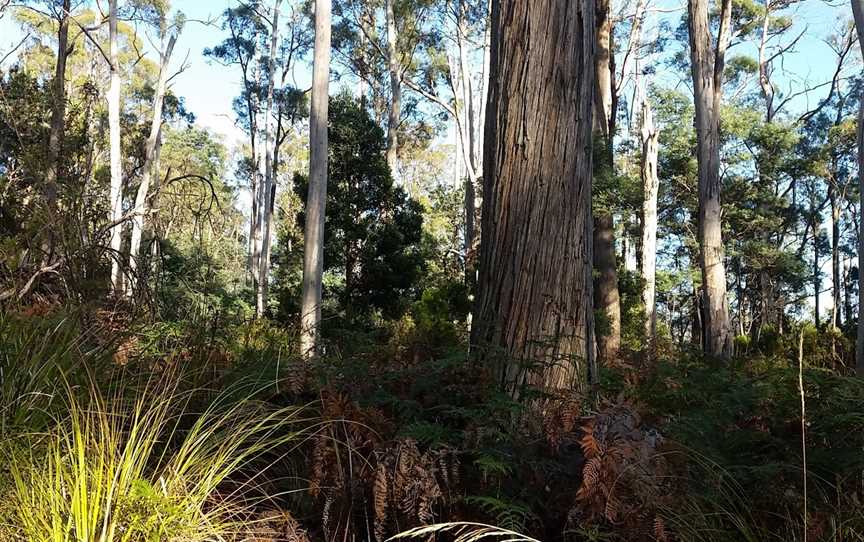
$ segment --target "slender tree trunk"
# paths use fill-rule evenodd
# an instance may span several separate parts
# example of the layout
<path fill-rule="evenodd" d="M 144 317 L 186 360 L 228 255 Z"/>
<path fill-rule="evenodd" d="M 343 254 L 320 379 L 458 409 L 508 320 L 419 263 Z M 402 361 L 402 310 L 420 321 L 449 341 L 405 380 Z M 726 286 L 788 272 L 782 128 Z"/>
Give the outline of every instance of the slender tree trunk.
<path fill-rule="evenodd" d="M 475 112 L 473 91 L 467 52 L 467 36 L 466 7 L 465 0 L 461 0 L 458 6 L 457 35 L 457 42 L 459 53 L 459 71 L 458 75 L 461 81 L 461 101 L 463 105 L 460 112 L 457 98 L 456 110 L 457 114 L 457 123 L 460 127 L 463 143 L 463 155 L 467 174 L 464 181 L 465 244 L 466 270 L 466 283 L 471 284 L 474 271 L 474 267 L 470 261 L 475 244 L 476 233 L 476 187 L 478 166 L 477 161 L 477 141 L 475 125 Z"/>
<path fill-rule="evenodd" d="M 705 337 L 703 348 L 708 355 L 727 359 L 733 352 L 733 346 L 728 307 L 721 220 L 720 136 L 720 110 L 725 52 L 728 45 L 731 21 L 731 0 L 722 0 L 720 21 L 716 49 L 712 50 L 712 40 L 709 22 L 708 0 L 688 0 L 688 18 L 691 60 L 696 116 L 697 148 L 699 187 L 699 217 L 698 224 L 703 295 L 703 330 Z"/>
<path fill-rule="evenodd" d="M 614 175 L 613 146 L 615 108 L 614 85 L 612 77 L 612 26 L 609 0 L 596 0 L 596 37 L 594 113 L 593 123 L 594 129 L 594 168 L 595 184 L 599 180 L 609 186 Z M 616 357 L 620 348 L 621 336 L 621 318 L 615 246 L 614 220 L 611 208 L 594 211 L 593 247 L 595 275 L 594 284 L 594 296 L 595 310 L 601 313 L 607 323 L 604 330 L 596 335 L 599 361 L 608 362 Z"/>
<path fill-rule="evenodd" d="M 654 123 L 653 113 L 647 96 L 642 99 L 640 120 L 641 128 L 640 132 L 642 148 L 641 167 L 640 167 L 643 190 L 642 225 L 642 258 L 640 267 L 644 285 L 642 299 L 646 314 L 645 333 L 647 343 L 646 356 L 648 360 L 653 359 L 656 334 L 656 310 L 655 303 L 656 281 L 657 224 L 658 220 L 657 209 L 659 185 L 658 166 L 659 131 Z"/>
<path fill-rule="evenodd" d="M 323 246 L 328 167 L 328 99 L 331 34 L 331 0 L 315 0 L 315 33 L 312 94 L 310 120 L 310 168 L 304 239 L 304 264 L 301 312 L 301 354 L 307 358 L 316 358 L 320 350 L 319 333 L 320 335 L 323 266 Z"/>
<path fill-rule="evenodd" d="M 117 0 L 109 0 L 110 75 L 110 85 L 108 93 L 110 160 L 110 188 L 109 197 L 111 212 L 111 221 L 116 223 L 122 218 L 123 212 L 123 188 L 120 123 L 120 103 L 121 85 L 119 69 L 118 28 Z M 121 264 L 122 232 L 122 224 L 117 223 L 112 227 L 110 240 L 111 260 L 111 283 L 114 294 L 119 294 L 123 292 L 124 288 Z"/>
<path fill-rule="evenodd" d="M 843 306 L 844 322 L 848 324 L 853 319 L 850 287 L 851 263 L 851 258 L 843 258 L 843 269 L 842 288 L 844 301 Z"/>
<path fill-rule="evenodd" d="M 164 234 L 160 232 L 157 220 L 159 207 L 159 192 L 161 183 L 160 174 L 160 161 L 162 145 L 162 138 L 160 134 L 154 153 L 153 162 L 153 186 L 154 192 L 150 204 L 151 210 L 150 225 L 150 229 L 152 236 L 150 247 L 150 264 L 145 276 L 153 276 L 157 272 L 161 251 L 159 239 L 164 238 Z"/>
<path fill-rule="evenodd" d="M 168 67 L 178 35 L 174 32 L 169 39 L 164 51 L 160 53 L 160 69 L 155 91 L 150 131 L 145 149 L 145 157 L 142 169 L 142 178 L 136 195 L 130 246 L 129 264 L 130 286 L 127 290 L 127 295 L 132 295 L 136 286 L 140 249 L 146 214 L 149 208 L 147 200 L 154 171 L 155 157 L 161 136 L 163 107 L 168 77 Z"/>
<path fill-rule="evenodd" d="M 52 112 L 48 145 L 48 166 L 45 182 L 45 198 L 49 209 L 53 211 L 56 203 L 58 189 L 57 185 L 61 161 L 60 157 L 65 133 L 66 90 L 66 68 L 69 51 L 68 38 L 70 20 L 71 0 L 63 0 L 61 8 L 62 12 L 59 23 L 57 54 L 54 79 L 52 83 Z"/>
<path fill-rule="evenodd" d="M 831 211 L 831 229 L 832 233 L 831 242 L 832 268 L 832 300 L 831 327 L 839 328 L 841 325 L 840 318 L 841 290 L 842 286 L 840 264 L 840 209 L 836 187 L 832 185 L 829 189 L 829 196 Z"/>
<path fill-rule="evenodd" d="M 813 231 L 813 259 L 812 276 L 814 291 L 814 321 L 816 328 L 820 327 L 820 299 L 821 281 L 819 267 L 820 269 L 819 255 L 820 257 L 819 244 L 818 219 L 817 208 L 815 200 L 815 196 L 811 196 L 812 227 Z"/>
<path fill-rule="evenodd" d="M 398 36 L 394 10 L 394 0 L 386 0 L 385 10 L 386 14 L 388 66 L 391 96 L 388 121 L 388 142 L 386 156 L 387 161 L 392 173 L 396 174 L 398 162 L 398 130 L 401 119 L 401 71 L 398 55 Z"/>
<path fill-rule="evenodd" d="M 271 234 L 273 217 L 275 189 L 276 189 L 274 163 L 276 141 L 275 122 L 273 118 L 276 63 L 276 57 L 278 53 L 279 23 L 279 12 L 282 0 L 275 0 L 272 19 L 267 98 L 265 117 L 265 180 L 263 189 L 262 244 L 259 267 L 258 288 L 256 294 L 256 313 L 258 317 L 263 317 L 266 311 L 267 300 L 269 289 L 269 281 L 271 250 Z"/>
<path fill-rule="evenodd" d="M 493 3 L 490 87 L 485 130 L 484 191 L 479 283 L 472 342 L 486 360 L 506 360 L 500 370 L 501 382 L 518 396 L 525 385 L 551 391 L 581 389 L 593 378 L 592 255 L 591 237 L 592 117 L 594 87 L 594 6 L 592 2 L 503 0 Z M 528 369 L 524 363 L 543 364 Z"/>
<path fill-rule="evenodd" d="M 252 281 L 256 299 L 257 300 L 260 287 L 259 283 L 262 242 L 262 219 L 264 204 L 263 198 L 266 166 L 263 146 L 258 139 L 260 135 L 259 131 L 260 121 L 258 91 L 256 87 L 259 80 L 259 72 L 260 68 L 257 64 L 253 69 L 253 78 L 248 90 L 252 95 L 251 101 L 253 109 L 249 112 L 250 120 L 250 130 L 252 134 L 253 152 L 252 173 L 253 177 L 252 200 L 251 244 L 250 248 Z"/>

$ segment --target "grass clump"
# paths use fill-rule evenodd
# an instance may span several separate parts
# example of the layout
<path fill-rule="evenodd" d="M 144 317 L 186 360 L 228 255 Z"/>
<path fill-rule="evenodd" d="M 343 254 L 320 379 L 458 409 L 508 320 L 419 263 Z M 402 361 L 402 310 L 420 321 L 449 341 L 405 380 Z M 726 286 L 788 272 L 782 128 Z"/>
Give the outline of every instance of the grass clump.
<path fill-rule="evenodd" d="M 180 391 L 175 375 L 146 383 L 134 400 L 105 399 L 94 385 L 81 400 L 70 386 L 65 397 L 68 412 L 45 433 L 21 437 L 27 445 L 8 446 L 12 484 L 5 497 L 11 504 L 11 516 L 7 521 L 19 540 L 63 542 L 145 542 L 169 540 L 203 541 L 232 539 L 248 530 L 262 499 L 256 487 L 258 476 L 267 470 L 273 450 L 290 450 L 301 442 L 307 424 L 301 408 L 287 407 L 276 409 L 256 401 L 224 401 L 221 394 L 198 413 L 193 406 L 196 393 Z"/>

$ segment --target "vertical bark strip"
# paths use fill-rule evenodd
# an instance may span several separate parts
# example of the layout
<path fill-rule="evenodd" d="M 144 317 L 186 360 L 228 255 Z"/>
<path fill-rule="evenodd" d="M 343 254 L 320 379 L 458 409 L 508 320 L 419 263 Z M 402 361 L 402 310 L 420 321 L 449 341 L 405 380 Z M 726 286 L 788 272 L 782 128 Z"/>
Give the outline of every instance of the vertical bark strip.
<path fill-rule="evenodd" d="M 48 167 L 46 175 L 45 190 L 46 202 L 50 210 L 54 210 L 58 190 L 57 185 L 61 161 L 61 152 L 65 131 L 66 91 L 65 87 L 66 79 L 66 68 L 69 51 L 68 40 L 70 20 L 71 0 L 63 0 L 60 14 L 58 36 L 57 56 L 54 79 L 52 83 L 52 112 L 48 145 Z"/>
<path fill-rule="evenodd" d="M 388 68 L 390 80 L 391 97 L 388 121 L 388 142 L 386 158 L 392 172 L 395 176 L 398 158 L 398 130 L 401 118 L 401 72 L 398 56 L 398 35 L 393 4 L 395 0 L 386 0 L 386 13 Z"/>
<path fill-rule="evenodd" d="M 594 133 L 594 156 L 593 163 L 595 179 L 606 179 L 606 184 L 610 184 L 614 171 L 613 147 L 615 108 L 614 85 L 612 74 L 612 24 L 609 0 L 596 0 L 596 37 L 594 115 L 593 119 Z M 610 209 L 596 209 L 594 214 L 593 246 L 596 275 L 594 283 L 594 298 L 595 310 L 601 313 L 607 323 L 603 332 L 597 332 L 598 357 L 600 361 L 610 361 L 616 357 L 620 348 L 621 336 L 621 315 L 615 243 L 614 218 Z"/>
<path fill-rule="evenodd" d="M 858 169 L 858 179 L 860 198 L 860 209 L 864 210 L 864 98 L 859 103 L 859 109 L 857 123 Z M 864 288 L 859 287 L 859 303 L 858 307 L 859 313 L 857 329 L 856 352 L 856 371 L 859 376 L 864 376 L 864 319 L 861 315 L 862 308 L 864 308 Z M 852 7 L 860 49 L 864 55 L 864 0 L 851 0 Z M 858 245 L 858 261 L 859 285 L 864 284 L 864 241 L 864 220 L 859 220 Z"/>
<path fill-rule="evenodd" d="M 696 115 L 699 204 L 698 230 L 700 245 L 700 265 L 702 273 L 704 351 L 711 356 L 726 358 L 732 355 L 733 343 L 730 328 L 721 222 L 722 213 L 720 167 L 720 110 L 725 52 L 729 39 L 731 19 L 731 0 L 722 0 L 720 22 L 716 44 L 716 49 L 712 49 L 712 38 L 710 29 L 708 0 L 688 0 L 688 19 L 691 63 Z"/>
<path fill-rule="evenodd" d="M 120 103 L 121 85 L 119 69 L 118 28 L 117 0 L 110 0 L 109 5 L 110 76 L 110 85 L 108 93 L 110 160 L 110 188 L 109 197 L 111 213 L 111 221 L 116 224 L 111 228 L 110 246 L 111 254 L 111 282 L 113 293 L 120 294 L 124 289 L 121 262 L 122 234 L 122 225 L 118 223 L 123 216 L 123 190 L 120 121 Z"/>
<path fill-rule="evenodd" d="M 321 313 L 324 227 L 328 172 L 328 147 L 329 73 L 331 38 L 331 0 L 315 0 L 315 35 L 313 65 L 313 78 L 310 120 L 310 167 L 305 229 L 304 266 L 301 305 L 301 354 L 308 359 L 317 357 L 320 349 L 319 340 Z"/>
<path fill-rule="evenodd" d="M 659 186 L 658 167 L 659 131 L 654 123 L 653 114 L 649 100 L 645 96 L 641 103 L 640 132 L 642 151 L 640 171 L 643 189 L 642 252 L 642 259 L 640 267 L 644 286 L 642 298 L 646 316 L 645 324 L 646 348 L 646 356 L 649 360 L 653 357 L 656 334 L 656 305 L 655 301 L 656 283 L 657 226 L 658 222 L 657 210 Z"/>
<path fill-rule="evenodd" d="M 505 360 L 499 373 L 503 384 L 517 396 L 524 385 L 535 386 L 549 391 L 582 389 L 593 371 L 592 258 L 591 230 L 592 124 L 594 82 L 594 2 L 501 0 L 493 3 L 490 87 L 484 137 L 484 191 L 478 295 L 473 340 L 482 358 Z M 528 372 L 524 363 L 543 364 Z"/>

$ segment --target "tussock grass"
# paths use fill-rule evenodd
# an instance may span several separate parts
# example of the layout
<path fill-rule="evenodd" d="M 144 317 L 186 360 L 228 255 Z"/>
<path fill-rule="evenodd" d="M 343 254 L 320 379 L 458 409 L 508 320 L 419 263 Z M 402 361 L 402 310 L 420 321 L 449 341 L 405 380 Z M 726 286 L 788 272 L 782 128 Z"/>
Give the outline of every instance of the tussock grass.
<path fill-rule="evenodd" d="M 179 390 L 176 374 L 148 381 L 131 402 L 120 397 L 106 399 L 94 384 L 81 399 L 72 386 L 66 385 L 66 413 L 45 433 L 25 435 L 15 447 L 9 447 L 12 488 L 6 497 L 12 505 L 11 528 L 21 540 L 55 542 L 143 542 L 169 540 L 197 541 L 228 540 L 247 530 L 262 499 L 255 488 L 276 453 L 284 456 L 301 443 L 313 422 L 305 417 L 304 409 L 293 406 L 275 409 L 253 399 L 254 390 L 247 390 L 249 400 L 236 400 L 237 392 L 221 394 L 198 413 L 193 407 L 193 392 Z"/>

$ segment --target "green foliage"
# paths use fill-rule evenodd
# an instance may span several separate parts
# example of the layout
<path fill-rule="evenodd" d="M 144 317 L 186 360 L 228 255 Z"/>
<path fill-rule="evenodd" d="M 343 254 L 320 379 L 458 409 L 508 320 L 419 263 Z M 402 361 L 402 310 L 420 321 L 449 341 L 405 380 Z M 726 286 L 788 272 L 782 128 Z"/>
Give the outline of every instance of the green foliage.
<path fill-rule="evenodd" d="M 786 363 L 761 364 L 743 360 L 732 366 L 709 365 L 697 360 L 682 360 L 676 363 L 661 365 L 655 374 L 639 388 L 639 397 L 646 403 L 648 416 L 662 415 L 661 432 L 674 443 L 672 450 L 691 461 L 691 474 L 687 477 L 688 507 L 670 511 L 671 517 L 680 517 L 679 526 L 689 525 L 685 532 L 695 532 L 702 527 L 717 532 L 716 536 L 693 538 L 708 540 L 764 540 L 769 533 L 776 537 L 786 532 L 800 532 L 802 492 L 801 417 L 797 369 Z M 839 376 L 823 370 L 806 368 L 804 372 L 807 428 L 807 475 L 811 497 L 809 513 L 814 517 L 847 517 L 849 523 L 842 527 L 843 533 L 860 532 L 862 517 L 858 514 L 848 515 L 847 502 L 811 496 L 846 495 L 858 481 L 864 462 L 859 451 L 864 442 L 864 384 L 857 378 Z"/>
<path fill-rule="evenodd" d="M 37 432 L 45 428 L 58 408 L 58 395 L 62 397 L 64 391 L 63 382 L 74 382 L 91 371 L 98 373 L 106 363 L 106 349 L 96 346 L 88 347 L 80 342 L 80 328 L 74 313 L 61 312 L 52 316 L 24 317 L 0 310 L 0 442 L 18 432 Z"/>
<path fill-rule="evenodd" d="M 421 243 L 423 218 L 420 204 L 408 197 L 402 188 L 395 186 L 385 158 L 385 140 L 383 132 L 373 119 L 348 96 L 343 94 L 330 100 L 329 170 L 324 245 L 325 270 L 338 272 L 344 280 L 336 292 L 326 292 L 339 298 L 341 309 L 351 315 L 360 316 L 378 308 L 386 318 L 395 318 L 404 313 L 419 294 L 417 287 L 424 265 Z M 295 192 L 305 202 L 308 191 L 308 180 L 299 173 L 295 177 Z M 304 224 L 305 216 L 302 212 L 298 218 L 300 224 Z"/>

